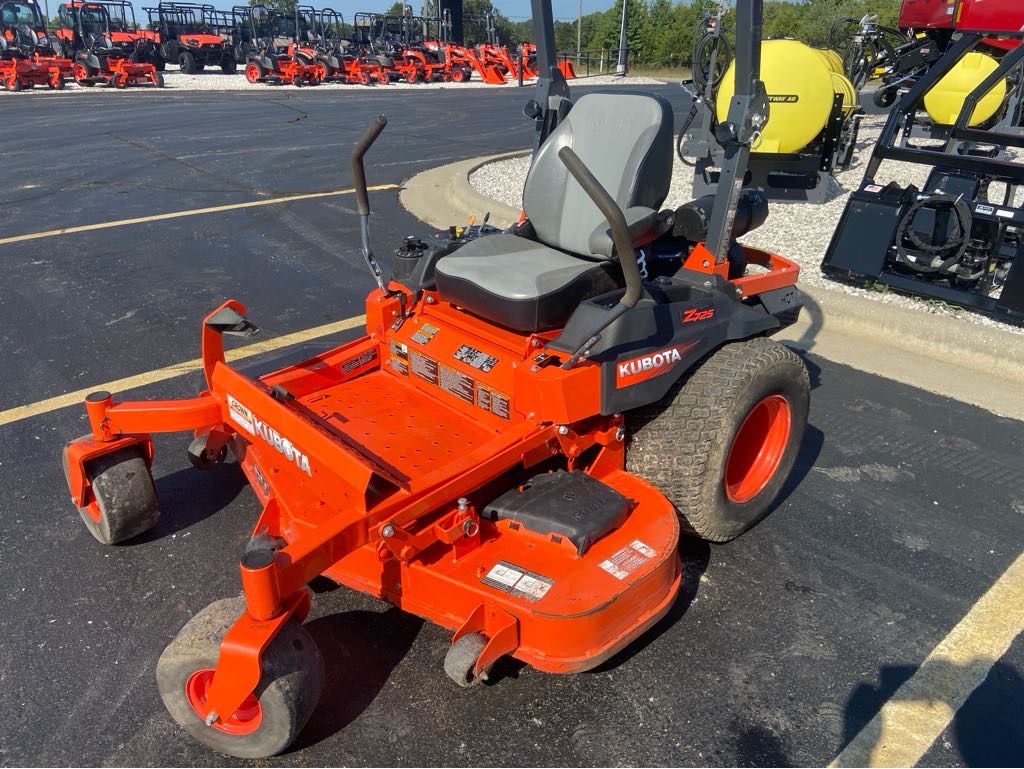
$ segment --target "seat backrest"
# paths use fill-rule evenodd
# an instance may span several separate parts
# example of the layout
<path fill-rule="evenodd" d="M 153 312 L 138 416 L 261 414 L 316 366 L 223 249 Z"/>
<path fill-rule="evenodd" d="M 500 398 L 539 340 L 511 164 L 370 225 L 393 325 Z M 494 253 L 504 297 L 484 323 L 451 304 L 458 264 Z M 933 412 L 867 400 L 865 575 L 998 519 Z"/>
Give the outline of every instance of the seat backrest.
<path fill-rule="evenodd" d="M 566 117 L 550 135 L 536 154 L 526 180 L 523 196 L 524 210 L 541 242 L 577 254 L 590 255 L 589 239 L 592 232 L 605 218 L 570 173 L 557 155 L 563 146 L 571 147 L 623 210 L 637 205 L 657 210 L 667 197 L 671 181 L 673 157 L 673 113 L 668 101 L 653 95 L 600 93 L 584 95 L 576 101 Z"/>

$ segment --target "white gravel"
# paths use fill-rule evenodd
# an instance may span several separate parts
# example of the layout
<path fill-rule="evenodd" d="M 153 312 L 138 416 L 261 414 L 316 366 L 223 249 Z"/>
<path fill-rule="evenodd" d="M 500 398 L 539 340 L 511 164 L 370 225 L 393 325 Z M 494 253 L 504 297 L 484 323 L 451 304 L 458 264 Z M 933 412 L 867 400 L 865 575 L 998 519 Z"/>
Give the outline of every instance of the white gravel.
<path fill-rule="evenodd" d="M 193 75 L 183 74 L 170 66 L 164 73 L 164 90 L 177 92 L 236 91 L 255 93 L 265 93 L 266 89 L 283 88 L 291 89 L 296 87 L 271 84 L 251 84 L 246 81 L 241 67 L 234 75 L 226 75 L 216 68 Z M 412 84 L 401 82 L 363 86 L 338 83 L 323 83 L 316 86 L 304 86 L 303 88 L 312 92 L 343 90 L 367 91 L 373 89 L 385 91 L 413 90 L 462 90 L 503 88 L 517 88 L 517 81 L 510 78 L 505 86 L 488 85 L 474 75 L 472 80 L 461 83 L 432 83 Z M 579 79 L 572 81 L 573 86 L 644 85 L 662 84 L 659 80 L 643 77 L 618 78 L 614 76 L 605 75 Z M 45 93 L 55 96 L 78 94 L 97 94 L 118 91 L 118 89 L 106 86 L 82 87 L 69 80 L 62 91 L 51 90 L 45 87 L 32 89 L 32 93 Z M 23 95 L 0 89 L 0 93 L 14 97 Z M 536 79 L 524 81 L 524 85 L 535 85 Z"/>
<path fill-rule="evenodd" d="M 772 250 L 798 263 L 801 268 L 800 280 L 803 284 L 825 287 L 879 302 L 909 307 L 928 313 L 956 316 L 964 321 L 1024 334 L 1024 328 L 932 300 L 860 288 L 831 280 L 820 271 L 820 264 L 843 210 L 850 191 L 859 187 L 870 152 L 884 124 L 885 116 L 872 116 L 862 122 L 854 160 L 849 169 L 836 175 L 829 201 L 823 204 L 772 203 L 768 220 L 758 229 L 741 239 L 744 243 L 767 250 Z M 482 194 L 514 208 L 522 207 L 522 191 L 530 162 L 530 157 L 518 157 L 494 162 L 477 169 L 469 178 L 471 186 Z M 903 186 L 912 183 L 922 187 L 929 170 L 926 166 L 884 160 L 875 179 L 881 184 L 896 180 Z M 673 169 L 672 187 L 663 208 L 674 209 L 692 199 L 692 169 L 677 161 Z"/>

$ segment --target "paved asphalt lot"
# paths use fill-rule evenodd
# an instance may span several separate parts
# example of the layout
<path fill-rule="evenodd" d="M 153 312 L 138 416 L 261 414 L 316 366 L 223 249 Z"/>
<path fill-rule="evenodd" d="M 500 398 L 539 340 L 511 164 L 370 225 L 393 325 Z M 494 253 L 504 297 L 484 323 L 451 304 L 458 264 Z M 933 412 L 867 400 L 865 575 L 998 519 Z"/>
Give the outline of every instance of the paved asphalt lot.
<path fill-rule="evenodd" d="M 822 764 L 849 741 L 1019 554 L 1024 536 L 1024 468 L 1020 423 L 810 356 L 812 409 L 801 461 L 776 512 L 752 532 L 726 547 L 684 542 L 686 585 L 674 610 L 656 629 L 597 672 L 562 678 L 503 662 L 490 685 L 457 691 L 440 669 L 449 638 L 444 631 L 362 595 L 320 584 L 309 626 L 326 658 L 328 683 L 324 698 L 294 750 L 268 765 Z M 208 752 L 175 726 L 158 699 L 153 673 L 157 656 L 190 616 L 215 599 L 239 593 L 236 561 L 257 512 L 255 499 L 233 463 L 206 474 L 191 469 L 185 457 L 186 435 L 158 437 L 155 474 L 164 512 L 159 528 L 130 545 L 104 549 L 86 533 L 69 501 L 58 462 L 62 443 L 86 431 L 83 412 L 76 406 L 0 426 L 0 594 L 5 599 L 0 661 L 0 764 L 245 765 Z M 395 183 L 441 162 L 525 147 L 533 134 L 519 114 L 524 91 L 314 93 L 267 88 L 264 94 L 125 94 L 72 98 L 25 95 L 5 101 L 1 238 L 64 227 L 351 186 L 348 150 L 372 114 L 385 111 L 392 122 L 367 161 L 370 184 Z M 200 318 L 228 295 L 243 300 L 268 337 L 360 314 L 371 281 L 360 264 L 352 196 L 340 196 L 3 244 L 0 314 L 0 410 L 197 357 Z M 1018 766 L 1024 761 L 1021 724 L 1024 645 L 1019 638 L 921 763 Z M 371 194 L 377 250 L 383 257 L 403 234 L 421 231 L 390 190 Z M 201 386 L 191 374 L 130 393 L 138 397 L 186 397 Z M 678 88 L 658 89 L 679 104 Z"/>

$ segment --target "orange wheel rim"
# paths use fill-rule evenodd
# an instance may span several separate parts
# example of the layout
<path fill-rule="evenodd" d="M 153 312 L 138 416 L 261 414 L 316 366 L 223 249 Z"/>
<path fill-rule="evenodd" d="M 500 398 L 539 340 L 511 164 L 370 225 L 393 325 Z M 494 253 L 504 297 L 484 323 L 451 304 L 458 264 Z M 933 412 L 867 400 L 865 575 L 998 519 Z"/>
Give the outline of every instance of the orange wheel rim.
<path fill-rule="evenodd" d="M 226 720 L 222 718 L 212 724 L 212 728 L 230 735 L 247 735 L 257 730 L 262 722 L 262 709 L 258 699 L 250 693 L 232 716 Z M 185 694 L 195 713 L 204 722 L 207 716 L 206 702 L 215 672 L 213 669 L 201 669 L 190 676 L 185 685 Z"/>
<path fill-rule="evenodd" d="M 756 404 L 747 415 L 733 439 L 725 465 L 725 494 L 732 503 L 741 504 L 748 502 L 763 491 L 777 471 L 788 443 L 791 427 L 791 410 L 788 402 L 782 395 L 768 395 Z"/>

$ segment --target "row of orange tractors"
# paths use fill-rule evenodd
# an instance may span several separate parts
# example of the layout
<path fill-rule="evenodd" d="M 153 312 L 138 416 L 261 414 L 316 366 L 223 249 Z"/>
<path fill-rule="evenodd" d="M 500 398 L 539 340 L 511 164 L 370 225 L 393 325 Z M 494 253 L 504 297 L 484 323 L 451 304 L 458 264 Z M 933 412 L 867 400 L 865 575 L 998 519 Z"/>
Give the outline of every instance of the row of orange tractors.
<path fill-rule="evenodd" d="M 347 24 L 341 14 L 332 9 L 317 10 L 309 6 L 296 5 L 292 12 L 282 12 L 262 6 L 236 7 L 233 12 L 247 23 L 237 24 L 246 58 L 246 78 L 253 83 L 291 83 L 299 85 L 330 81 L 357 84 L 385 83 L 464 82 L 476 77 L 488 84 L 505 84 L 509 78 L 527 80 L 537 76 L 536 46 L 528 43 L 511 50 L 498 42 L 492 16 L 485 17 L 488 41 L 472 48 L 452 41 L 450 16 L 432 19 L 405 14 L 356 13 L 351 24 Z M 566 77 L 574 77 L 570 61 L 560 65 Z"/>
<path fill-rule="evenodd" d="M 162 1 L 155 7 L 144 8 L 150 20 L 146 27 L 138 25 L 129 0 L 67 0 L 58 6 L 59 27 L 50 33 L 36 0 L 0 0 L 0 77 L 6 90 L 16 91 L 40 85 L 60 90 L 70 78 L 83 87 L 103 84 L 121 88 L 142 85 L 161 87 L 166 63 L 176 64 L 184 74 L 195 74 L 210 66 L 230 75 L 242 65 L 248 82 L 305 85 L 329 81 L 366 85 L 402 81 L 410 83 L 447 81 L 464 82 L 475 77 L 489 84 L 505 84 L 510 79 L 537 77 L 536 47 L 528 43 L 511 49 L 498 42 L 492 17 L 485 17 L 488 42 L 472 47 L 452 42 L 450 16 L 430 20 L 417 16 L 356 13 L 351 25 L 336 10 L 297 5 L 287 13 L 263 5 L 237 6 L 230 11 L 218 11 L 212 5 Z M 560 65 L 567 78 L 575 77 L 568 60 Z"/>

